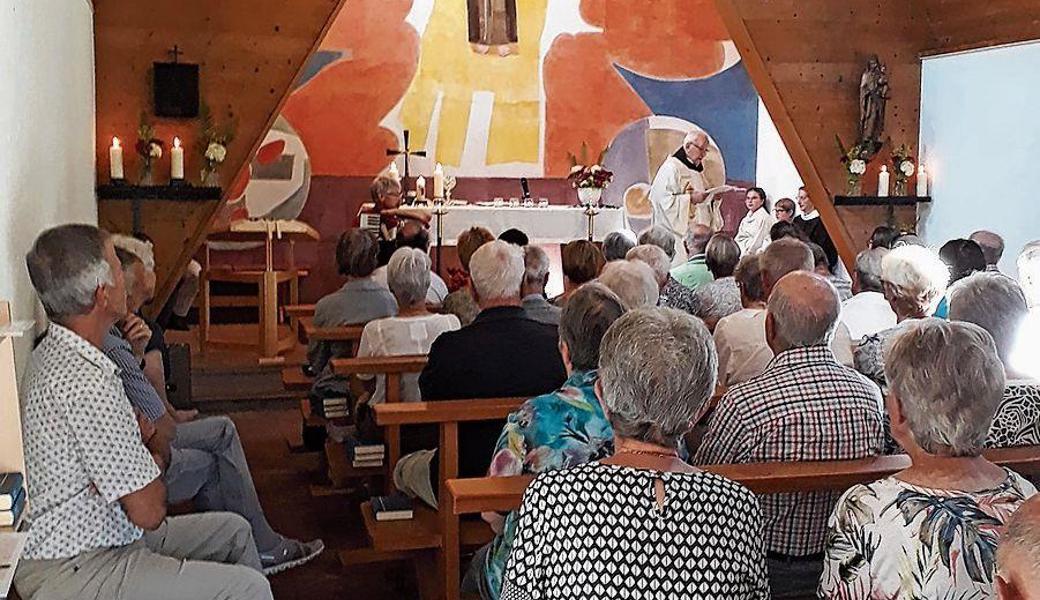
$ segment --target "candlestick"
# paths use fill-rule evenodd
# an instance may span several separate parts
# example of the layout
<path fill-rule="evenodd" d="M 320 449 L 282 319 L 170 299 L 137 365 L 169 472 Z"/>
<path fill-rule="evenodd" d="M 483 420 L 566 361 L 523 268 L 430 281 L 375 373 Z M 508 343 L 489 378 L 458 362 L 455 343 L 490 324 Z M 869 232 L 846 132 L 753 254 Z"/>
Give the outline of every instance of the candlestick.
<path fill-rule="evenodd" d="M 171 150 L 171 180 L 184 180 L 184 150 L 181 146 L 181 143 L 179 137 L 175 137 L 173 146 Z"/>
<path fill-rule="evenodd" d="M 437 163 L 433 172 L 433 197 L 436 199 L 444 198 L 444 171 L 441 164 Z"/>
<path fill-rule="evenodd" d="M 114 181 L 120 181 L 124 179 L 123 154 L 119 138 L 113 137 L 112 145 L 110 149 L 110 178 Z"/>
<path fill-rule="evenodd" d="M 424 200 L 426 196 L 426 188 L 425 190 L 426 182 L 424 176 L 419 176 L 416 180 L 416 199 L 419 201 Z"/>
<path fill-rule="evenodd" d="M 877 195 L 880 197 L 887 197 L 889 194 L 889 186 L 890 174 L 888 173 L 887 166 L 882 166 L 878 179 L 878 190 Z"/>
<path fill-rule="evenodd" d="M 927 197 L 929 193 L 928 189 L 929 185 L 927 171 L 922 163 L 918 171 L 916 189 L 916 193 L 918 197 Z"/>

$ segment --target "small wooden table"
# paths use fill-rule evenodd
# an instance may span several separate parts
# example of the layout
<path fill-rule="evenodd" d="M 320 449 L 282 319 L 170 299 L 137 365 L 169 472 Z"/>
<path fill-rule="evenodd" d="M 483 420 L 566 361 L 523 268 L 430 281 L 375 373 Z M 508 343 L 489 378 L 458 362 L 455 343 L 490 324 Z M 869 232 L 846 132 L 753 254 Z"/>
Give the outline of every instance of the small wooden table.
<path fill-rule="evenodd" d="M 320 234 L 305 222 L 292 220 L 246 220 L 233 223 L 229 231 L 213 234 L 208 239 L 214 241 L 261 242 L 265 245 L 265 264 L 263 269 L 239 269 L 223 267 L 213 267 L 210 258 L 210 246 L 206 245 L 204 257 L 200 317 L 200 332 L 202 345 L 230 344 L 235 345 L 255 345 L 249 342 L 225 341 L 216 342 L 211 339 L 210 312 L 213 304 L 210 293 L 210 283 L 214 281 L 223 282 L 256 284 L 258 288 L 259 328 L 258 343 L 261 363 L 281 362 L 285 358 L 278 355 L 294 347 L 297 341 L 295 334 L 280 339 L 278 333 L 279 311 L 278 291 L 280 284 L 288 284 L 288 305 L 299 304 L 299 280 L 307 272 L 296 267 L 294 252 L 295 242 L 301 239 L 320 240 Z M 273 249 L 275 240 L 289 242 L 288 263 L 287 268 L 276 269 L 274 264 Z"/>

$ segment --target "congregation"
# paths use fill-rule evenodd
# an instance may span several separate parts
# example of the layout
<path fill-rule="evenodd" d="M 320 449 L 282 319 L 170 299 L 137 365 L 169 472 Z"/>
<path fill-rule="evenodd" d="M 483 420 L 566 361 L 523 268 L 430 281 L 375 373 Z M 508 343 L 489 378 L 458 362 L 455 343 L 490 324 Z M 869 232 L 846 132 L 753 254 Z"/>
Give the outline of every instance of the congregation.
<path fill-rule="evenodd" d="M 430 239 L 421 212 L 400 207 L 401 186 L 382 176 L 372 186 L 380 230 L 350 228 L 338 240 L 334 260 L 346 283 L 317 303 L 313 320 L 317 326 L 365 325 L 356 356 L 429 355 L 423 372 L 400 379 L 402 401 L 529 397 L 505 422 L 466 422 L 460 429 L 460 477 L 536 475 L 518 511 L 482 515 L 497 535 L 472 557 L 462 588 L 484 599 L 643 598 L 1040 598 L 1034 571 L 1040 561 L 1040 505 L 1033 482 L 983 457 L 984 449 L 1040 444 L 1040 374 L 1031 348 L 1040 318 L 1040 241 L 1029 243 L 1018 256 L 1018 280 L 998 271 L 1004 240 L 984 230 L 932 250 L 913 235 L 879 226 L 848 276 L 806 189 L 772 204 L 763 188 L 748 189 L 745 215 L 734 237 L 692 224 L 680 243 L 668 228 L 611 232 L 601 244 L 579 239 L 562 246 L 563 293 L 549 298 L 550 257 L 518 230 L 468 229 L 456 240 L 461 270 L 449 283 L 432 270 Z M 25 391 L 26 459 L 33 497 L 28 544 L 14 581 L 23 598 L 128 597 L 129 590 L 160 590 L 170 598 L 270 598 L 267 576 L 304 564 L 322 552 L 323 542 L 287 539 L 266 522 L 233 421 L 177 411 L 165 398 L 158 328 L 137 315 L 155 284 L 135 246 L 90 225 L 64 225 L 41 233 L 25 258 L 31 279 L 52 324 L 36 347 Z M 906 453 L 912 466 L 890 477 L 842 491 L 761 495 L 699 467 L 707 465 L 855 459 Z M 387 400 L 384 376 L 369 377 L 363 394 L 354 394 L 329 364 L 346 350 L 317 339 L 308 348 L 308 368 L 316 377 L 312 395 L 350 395 L 353 424 L 345 434 L 364 444 L 382 441 L 371 408 Z M 416 428 L 402 432 L 403 456 L 392 469 L 393 486 L 418 502 L 438 507 L 436 431 Z M 190 500 L 198 513 L 167 517 L 168 506 Z"/>

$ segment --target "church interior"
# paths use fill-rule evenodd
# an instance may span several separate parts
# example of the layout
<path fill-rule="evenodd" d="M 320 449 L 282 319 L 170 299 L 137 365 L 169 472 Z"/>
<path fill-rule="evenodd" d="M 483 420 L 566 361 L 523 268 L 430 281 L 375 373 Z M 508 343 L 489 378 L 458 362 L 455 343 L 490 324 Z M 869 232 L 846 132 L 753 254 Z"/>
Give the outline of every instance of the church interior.
<path fill-rule="evenodd" d="M 1040 86 L 1040 3 L 1032 0 L 277 0 L 0 0 L 0 204 L 0 598 L 532 599 L 539 598 L 1039 598 L 1040 478 L 1040 219 L 1032 194 L 1040 121 L 1032 101 Z"/>

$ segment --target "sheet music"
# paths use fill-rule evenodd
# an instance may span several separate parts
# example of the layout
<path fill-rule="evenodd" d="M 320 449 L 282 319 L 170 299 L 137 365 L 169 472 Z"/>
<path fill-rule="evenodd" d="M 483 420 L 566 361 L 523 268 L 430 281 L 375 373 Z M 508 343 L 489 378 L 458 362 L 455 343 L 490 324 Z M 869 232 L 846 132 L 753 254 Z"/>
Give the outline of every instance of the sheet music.
<path fill-rule="evenodd" d="M 15 570 L 27 537 L 29 533 L 15 533 L 0 533 L 0 598 L 7 598 L 11 587 Z"/>

